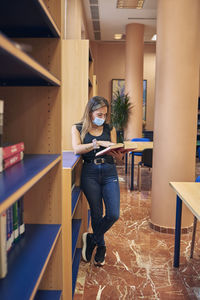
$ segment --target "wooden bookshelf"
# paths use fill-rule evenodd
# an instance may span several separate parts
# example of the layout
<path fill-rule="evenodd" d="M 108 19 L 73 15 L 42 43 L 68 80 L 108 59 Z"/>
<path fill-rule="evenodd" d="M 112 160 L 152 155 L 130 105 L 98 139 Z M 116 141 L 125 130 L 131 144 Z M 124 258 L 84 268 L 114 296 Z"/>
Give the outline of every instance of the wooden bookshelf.
<path fill-rule="evenodd" d="M 25 155 L 23 161 L 18 163 L 11 168 L 9 168 L 3 172 L 0 176 L 0 214 L 4 211 L 23 195 L 36 183 L 50 170 L 61 160 L 61 156 L 57 155 L 43 155 Z"/>
<path fill-rule="evenodd" d="M 1 64 L 0 73 L 0 86 L 23 86 L 27 85 L 30 86 L 43 85 L 47 85 L 60 86 L 60 80 L 58 79 L 40 64 L 24 52 L 17 48 L 15 43 L 13 43 L 10 39 L 6 38 L 3 34 L 0 34 L 0 66 Z"/>
<path fill-rule="evenodd" d="M 61 298 L 61 294 L 62 292 L 58 290 L 59 291 L 45 291 L 39 290 L 36 295 L 34 299 L 35 300 L 60 300 Z"/>
<path fill-rule="evenodd" d="M 40 282 L 42 276 L 44 272 L 46 264 L 47 264 L 55 246 L 57 240 L 60 233 L 60 225 L 30 225 L 26 224 L 26 232 L 24 235 L 16 245 L 10 252 L 8 256 L 8 273 L 5 279 L 0 280 L 1 299 L 33 299 Z M 21 283 L 19 286 L 19 282 Z"/>
<path fill-rule="evenodd" d="M 68 300 L 72 299 L 74 294 L 79 265 L 81 257 L 82 237 L 83 232 L 87 231 L 87 204 L 84 198 L 80 189 L 80 175 L 82 164 L 82 162 L 79 156 L 73 154 L 73 152 L 68 151 L 64 151 L 63 154 L 63 205 L 62 209 L 63 213 L 63 229 L 65 232 L 65 227 L 68 234 L 63 239 L 63 253 L 65 253 L 65 257 L 63 261 L 63 269 L 64 277 L 63 279 L 65 283 L 63 287 L 63 296 L 67 295 Z"/>
<path fill-rule="evenodd" d="M 72 125 L 81 121 L 86 105 L 88 101 L 88 89 L 89 55 L 89 40 L 62 40 L 62 66 L 63 64 L 62 73 L 62 121 L 63 135 L 62 139 L 63 143 L 62 150 L 72 150 L 71 140 L 71 136 L 70 134 Z M 68 108 L 73 104 L 73 110 Z"/>
<path fill-rule="evenodd" d="M 29 299 L 60 299 L 63 290 L 62 261 L 62 235 L 66 234 L 62 227 L 62 173 L 61 128 L 61 37 L 61 0 L 23 0 L 19 1 L 9 0 L 3 0 L 0 4 L 0 24 L 1 28 L 0 39 L 0 99 L 4 99 L 4 126 L 3 138 L 4 142 L 15 143 L 23 141 L 25 145 L 25 159 L 0 174 L 0 212 L 5 210 L 23 196 L 24 200 L 24 211 L 25 233 L 11 250 L 8 255 L 8 272 L 6 277 L 0 280 L 0 299 L 18 299 L 22 300 Z M 18 45 L 31 45 L 32 49 L 31 53 L 26 53 Z"/>
<path fill-rule="evenodd" d="M 98 95 L 97 86 L 97 82 L 96 75 L 94 75 L 94 61 L 93 56 L 90 48 L 89 50 L 89 70 L 88 87 L 89 93 L 88 95 L 89 99 L 93 97 Z"/>
<path fill-rule="evenodd" d="M 48 9 L 44 1 L 42 0 L 20 0 L 20 6 L 17 1 L 13 0 L 1 0 L 0 19 L 0 27 L 3 32 L 8 36 L 13 37 L 60 37 L 61 31 L 57 24 L 59 21 L 54 19 Z"/>

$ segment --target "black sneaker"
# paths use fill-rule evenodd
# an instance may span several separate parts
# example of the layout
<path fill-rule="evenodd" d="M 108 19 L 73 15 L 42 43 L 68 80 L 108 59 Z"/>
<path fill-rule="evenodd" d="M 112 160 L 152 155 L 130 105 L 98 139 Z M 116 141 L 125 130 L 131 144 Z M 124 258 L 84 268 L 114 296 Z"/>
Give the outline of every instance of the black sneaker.
<path fill-rule="evenodd" d="M 105 263 L 106 250 L 106 246 L 101 246 L 97 247 L 97 250 L 95 255 L 94 264 L 97 266 L 103 266 Z"/>
<path fill-rule="evenodd" d="M 82 258 L 83 256 L 84 261 L 89 262 L 91 259 L 93 251 L 96 245 L 93 240 L 92 237 L 92 235 L 93 234 L 85 232 L 87 233 L 84 233 L 82 237 L 83 241 L 82 254 Z"/>

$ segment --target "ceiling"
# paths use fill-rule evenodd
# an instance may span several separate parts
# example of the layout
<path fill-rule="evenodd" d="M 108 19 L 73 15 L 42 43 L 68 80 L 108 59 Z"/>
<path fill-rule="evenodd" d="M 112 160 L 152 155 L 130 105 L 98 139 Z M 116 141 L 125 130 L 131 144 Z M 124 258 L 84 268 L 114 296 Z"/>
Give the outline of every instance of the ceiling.
<path fill-rule="evenodd" d="M 143 9 L 123 8 L 117 8 L 117 0 L 83 0 L 83 3 L 87 22 L 87 26 L 90 40 L 107 41 L 114 41 L 114 34 L 123 34 L 122 40 L 125 40 L 126 25 L 132 23 L 137 23 L 145 25 L 144 34 L 144 42 L 152 42 L 151 38 L 156 32 L 156 26 L 157 4 L 157 0 L 144 0 Z"/>

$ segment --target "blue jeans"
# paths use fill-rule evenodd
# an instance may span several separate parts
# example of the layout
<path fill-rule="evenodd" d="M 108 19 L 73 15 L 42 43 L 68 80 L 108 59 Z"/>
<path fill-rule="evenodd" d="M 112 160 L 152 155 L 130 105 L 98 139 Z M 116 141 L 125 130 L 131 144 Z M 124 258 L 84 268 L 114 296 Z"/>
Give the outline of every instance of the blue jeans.
<path fill-rule="evenodd" d="M 91 213 L 91 221 L 92 225 L 94 242 L 99 246 L 105 245 L 104 237 L 104 233 L 117 221 L 119 217 L 120 207 L 120 192 L 117 172 L 115 164 L 110 164 L 108 163 L 96 165 L 93 163 L 84 163 L 83 166 L 81 178 L 81 187 L 86 197 L 90 207 Z M 105 216 L 103 216 L 103 200 L 105 205 Z"/>

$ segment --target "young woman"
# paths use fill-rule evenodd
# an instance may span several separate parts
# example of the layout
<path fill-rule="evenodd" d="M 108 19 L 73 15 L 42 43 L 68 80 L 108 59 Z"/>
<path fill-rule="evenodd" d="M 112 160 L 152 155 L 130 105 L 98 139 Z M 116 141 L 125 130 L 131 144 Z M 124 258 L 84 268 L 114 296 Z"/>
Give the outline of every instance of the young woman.
<path fill-rule="evenodd" d="M 106 122 L 109 108 L 108 101 L 102 97 L 98 96 L 91 98 L 87 105 L 81 123 L 72 126 L 72 144 L 75 154 L 81 154 L 84 161 L 81 176 L 81 187 L 86 197 L 90 207 L 91 213 L 91 220 L 93 233 L 89 233 L 87 232 L 83 234 L 83 244 L 82 253 L 83 259 L 87 262 L 91 261 L 92 254 L 95 247 L 97 247 L 94 260 L 94 264 L 100 266 L 104 265 L 105 261 L 106 247 L 104 237 L 105 232 L 118 220 L 120 207 L 120 194 L 118 178 L 114 159 L 121 160 L 123 159 L 123 155 L 118 151 L 113 151 L 108 155 L 104 155 L 97 158 L 95 156 L 97 152 L 114 143 L 116 143 L 116 130 L 110 127 Z M 103 202 L 104 200 L 105 208 L 105 214 L 103 217 Z"/>

